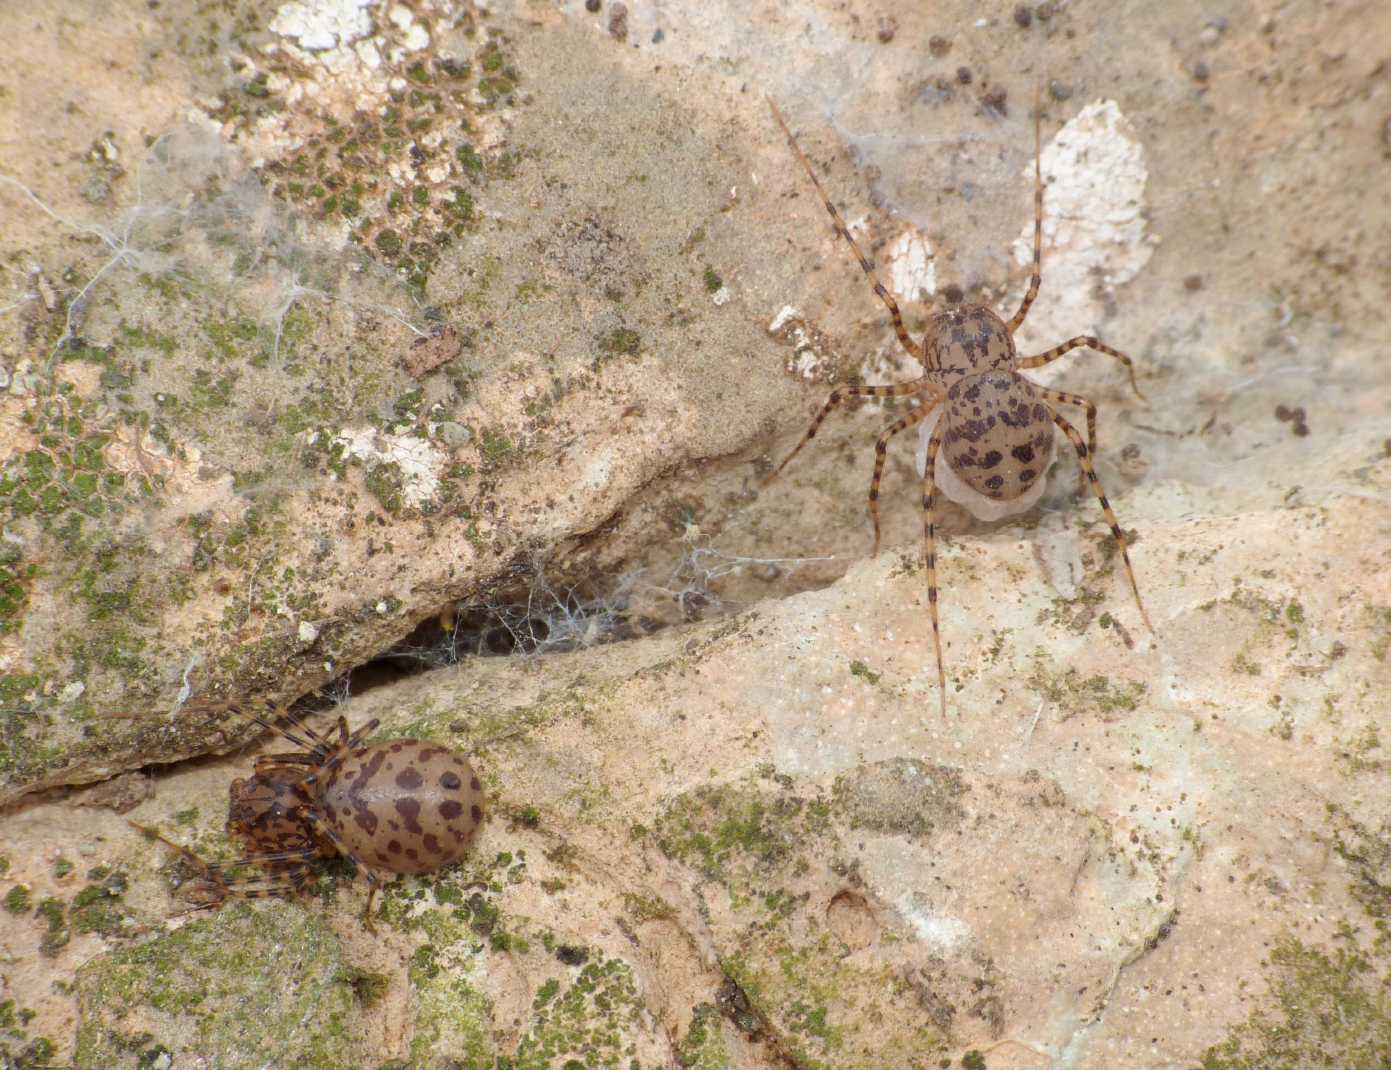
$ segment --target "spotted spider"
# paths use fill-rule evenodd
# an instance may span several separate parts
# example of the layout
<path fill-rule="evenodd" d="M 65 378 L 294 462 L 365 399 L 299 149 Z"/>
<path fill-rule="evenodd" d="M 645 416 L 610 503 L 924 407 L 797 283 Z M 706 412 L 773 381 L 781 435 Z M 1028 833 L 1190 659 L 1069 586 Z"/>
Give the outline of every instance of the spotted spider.
<path fill-rule="evenodd" d="M 1041 493 L 1054 450 L 1054 425 L 1071 441 L 1119 548 L 1139 611 L 1147 626 L 1153 630 L 1139 593 L 1123 533 L 1096 474 L 1091 459 L 1096 449 L 1096 405 L 1082 396 L 1045 387 L 1022 376 L 1019 370 L 1043 366 L 1083 346 L 1116 358 L 1127 368 L 1134 393 L 1141 397 L 1130 357 L 1089 335 L 1075 337 L 1035 356 L 1020 357 L 1014 339 L 1040 288 L 1043 187 L 1041 175 L 1041 110 L 1035 97 L 1035 209 L 1032 269 L 1028 289 L 1017 312 L 1006 322 L 985 305 L 958 304 L 931 315 L 920 343 L 910 337 L 896 302 L 850 234 L 776 105 L 769 101 L 774 116 L 824 204 L 836 234 L 845 240 L 891 317 L 897 337 L 909 354 L 923 365 L 924 374 L 912 381 L 888 386 L 840 386 L 833 391 L 798 444 L 765 481 L 770 484 L 815 435 L 827 415 L 847 397 L 927 396 L 880 434 L 868 497 L 876 555 L 880 546 L 879 489 L 890 438 L 933 417 L 922 453 L 924 532 L 929 605 L 943 716 L 946 712 L 946 681 L 939 627 L 935 548 L 935 505 L 939 481 L 953 498 L 962 499 L 961 487 L 986 505 L 985 515 L 994 518 L 1030 507 Z M 1049 402 L 1078 405 L 1086 410 L 1088 439 L 1085 445 L 1078 432 Z M 945 468 L 937 470 L 939 451 L 944 454 Z"/>
<path fill-rule="evenodd" d="M 193 861 L 204 876 L 184 887 L 185 896 L 197 906 L 215 908 L 230 898 L 254 898 L 306 890 L 313 878 L 312 861 L 341 854 L 368 878 L 371 889 L 363 917 L 369 930 L 371 905 L 381 882 L 377 872 L 413 874 L 430 872 L 458 860 L 466 852 L 483 819 L 482 785 L 468 760 L 446 747 L 420 739 L 396 739 L 366 746 L 362 742 L 381 723 L 374 718 L 350 734 L 345 718 L 338 718 L 336 743 L 287 713 L 284 725 L 256 717 L 257 722 L 303 749 L 258 757 L 252 777 L 233 780 L 229 793 L 228 835 L 244 844 L 248 853 L 231 863 L 209 864 L 151 829 L 136 825 Z M 267 876 L 227 877 L 227 871 L 255 866 Z"/>

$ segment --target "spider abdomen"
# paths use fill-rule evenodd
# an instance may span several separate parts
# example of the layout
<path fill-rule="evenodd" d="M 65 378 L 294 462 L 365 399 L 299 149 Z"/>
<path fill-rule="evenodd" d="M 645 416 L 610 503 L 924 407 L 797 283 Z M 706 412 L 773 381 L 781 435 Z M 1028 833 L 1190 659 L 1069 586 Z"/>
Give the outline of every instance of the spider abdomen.
<path fill-rule="evenodd" d="M 946 462 L 961 481 L 984 496 L 997 501 L 1010 501 L 1030 491 L 1046 472 L 1054 451 L 1053 424 L 1049 411 L 1031 383 L 1016 374 L 1004 371 L 993 371 L 960 379 L 946 392 L 943 449 Z"/>
<path fill-rule="evenodd" d="M 483 789 L 470 763 L 456 752 L 426 740 L 398 739 L 355 750 L 329 773 L 318 800 L 317 815 L 351 853 L 370 868 L 405 874 L 428 873 L 463 857 L 483 817 Z"/>

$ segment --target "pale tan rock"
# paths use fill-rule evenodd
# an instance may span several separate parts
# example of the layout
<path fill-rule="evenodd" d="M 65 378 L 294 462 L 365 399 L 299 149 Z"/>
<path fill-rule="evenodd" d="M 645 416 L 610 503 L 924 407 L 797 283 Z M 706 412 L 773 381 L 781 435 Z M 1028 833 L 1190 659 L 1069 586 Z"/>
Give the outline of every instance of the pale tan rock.
<path fill-rule="evenodd" d="M 8 794 L 236 744 L 243 719 L 189 714 L 213 679 L 218 697 L 295 696 L 392 647 L 420 621 L 500 608 L 530 620 L 532 592 L 583 599 L 539 605 L 584 650 L 557 656 L 481 660 L 362 696 L 342 712 L 470 750 L 496 803 L 476 853 L 459 871 L 391 887 L 376 937 L 358 926 L 362 883 L 270 911 L 247 938 L 311 911 L 332 929 L 323 960 L 350 964 L 329 1002 L 358 1009 L 349 1034 L 378 1064 L 623 1055 L 644 1065 L 881 1067 L 984 1059 L 988 1068 L 1337 1065 L 1378 1070 L 1389 1054 L 1387 734 L 1391 397 L 1384 295 L 1391 217 L 1369 182 L 1382 171 L 1381 10 L 1290 5 L 1264 22 L 1176 5 L 1035 8 L 1029 21 L 980 14 L 979 5 L 630 5 L 622 44 L 584 4 L 489 8 L 473 36 L 434 5 L 367 5 L 375 35 L 311 55 L 216 39 L 206 64 L 165 43 L 156 79 L 142 59 L 164 34 L 209 32 L 203 15 L 160 21 L 131 5 L 92 19 L 10 25 L 0 133 L 16 176 L 69 224 L 5 186 L 0 271 L 1 437 L 11 463 L 36 448 L 37 386 L 73 290 L 110 262 L 79 319 L 89 358 L 60 365 L 90 428 L 114 420 L 104 457 L 126 479 L 165 487 L 70 561 L 53 541 L 28 588 L 24 631 L 3 634 Z M 876 435 L 896 414 L 872 405 L 834 416 L 776 484 L 758 482 L 798 439 L 835 380 L 896 381 L 918 374 L 771 121 L 763 95 L 776 99 L 880 275 L 942 301 L 952 286 L 1007 311 L 1024 287 L 1015 239 L 1030 232 L 1033 85 L 1043 80 L 1045 160 L 1081 170 L 1097 155 L 1126 163 L 1116 220 L 1074 220 L 1097 176 L 1069 171 L 1046 242 L 1040 302 L 1018 336 L 1026 353 L 1091 330 L 1136 358 L 1144 402 L 1109 361 L 1079 353 L 1046 377 L 1100 405 L 1099 472 L 1125 529 L 1156 634 L 1141 625 L 1094 500 L 1075 499 L 1066 455 L 1036 512 L 991 526 L 945 506 L 940 573 L 950 718 L 940 720 L 926 612 L 912 443 L 895 441 L 883 493 L 886 553 L 871 562 L 864 504 Z M 0 824 L 1 887 L 18 909 L 0 911 L 0 990 L 66 1060 L 112 1064 L 89 1030 L 110 1021 L 206 1037 L 197 1008 L 117 1007 L 91 981 L 122 948 L 176 967 L 168 857 L 116 816 L 49 797 L 24 804 Z M 295 233 L 237 160 L 296 152 L 321 107 L 345 122 L 411 89 L 418 58 L 482 61 L 496 29 L 505 41 L 469 142 L 481 169 L 470 193 L 480 223 L 434 260 L 421 309 L 393 276 L 349 255 L 350 222 L 334 215 Z M 171 769 L 131 817 L 222 858 L 227 786 L 253 756 Z M 431 221 L 475 162 L 435 129 L 375 171 L 392 187 L 425 189 Z M 210 318 L 137 281 L 170 268 L 165 239 L 231 304 Z M 169 397 L 216 399 L 218 341 L 236 351 L 233 413 L 204 423 L 170 416 Z M 459 355 L 415 381 L 399 363 L 438 313 L 466 340 Z M 1122 139 L 1066 158 L 1058 132 L 1085 114 Z M 194 106 L 217 119 L 210 134 L 144 147 Z M 328 392 L 335 405 L 275 428 L 276 399 Z M 212 188 L 246 210 L 233 233 L 196 209 Z M 135 165 L 144 158 L 145 207 L 176 202 L 189 215 L 130 216 Z M 385 254 L 388 208 L 371 204 L 364 248 Z M 699 617 L 715 618 L 609 647 L 599 640 Z M 133 581 L 179 605 L 121 603 Z M 6 545 L 36 546 L 29 521 L 6 524 Z M 903 300 L 910 329 L 930 310 Z"/>

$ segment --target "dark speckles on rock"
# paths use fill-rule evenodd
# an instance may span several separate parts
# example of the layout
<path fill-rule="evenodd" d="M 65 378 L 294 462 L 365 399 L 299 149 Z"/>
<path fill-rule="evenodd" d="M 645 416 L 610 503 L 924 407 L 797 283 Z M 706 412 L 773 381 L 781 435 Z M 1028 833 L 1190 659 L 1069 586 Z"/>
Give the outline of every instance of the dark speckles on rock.
<path fill-rule="evenodd" d="M 470 783 L 471 789 L 476 792 L 481 792 L 482 788 L 481 784 L 478 778 L 476 776 L 471 778 Z"/>
<path fill-rule="evenodd" d="M 395 778 L 396 786 L 404 790 L 413 791 L 420 788 L 424 782 L 423 777 L 418 769 L 412 765 L 402 770 Z"/>
<path fill-rule="evenodd" d="M 447 821 L 451 821 L 459 817 L 463 812 L 463 807 L 461 803 L 455 800 L 451 799 L 440 803 L 438 809 L 440 816 Z"/>
<path fill-rule="evenodd" d="M 1031 463 L 1035 457 L 1032 445 L 1015 446 L 1011 451 L 1011 454 L 1014 458 L 1022 463 Z"/>
<path fill-rule="evenodd" d="M 427 833 L 422 837 L 422 843 L 425 849 L 433 854 L 437 854 L 441 853 L 441 846 L 439 840 L 435 835 Z"/>
<path fill-rule="evenodd" d="M 472 820 L 476 824 L 481 824 L 483 817 L 481 806 L 474 804 L 471 808 L 470 812 Z"/>
<path fill-rule="evenodd" d="M 441 775 L 439 782 L 441 787 L 449 791 L 456 791 L 460 789 L 462 785 L 462 781 L 458 774 L 452 771 L 447 771 Z"/>
<path fill-rule="evenodd" d="M 387 845 L 387 851 L 393 854 L 398 854 L 402 852 L 403 846 L 398 839 L 393 838 Z"/>
<path fill-rule="evenodd" d="M 998 450 L 992 450 L 986 453 L 979 466 L 984 469 L 990 469 L 996 467 L 1003 460 L 1003 456 Z"/>

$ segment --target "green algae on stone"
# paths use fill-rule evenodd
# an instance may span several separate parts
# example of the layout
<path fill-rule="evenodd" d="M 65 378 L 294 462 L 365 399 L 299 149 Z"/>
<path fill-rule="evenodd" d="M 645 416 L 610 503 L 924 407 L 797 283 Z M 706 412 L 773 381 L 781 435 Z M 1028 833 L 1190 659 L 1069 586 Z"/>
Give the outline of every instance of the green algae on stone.
<path fill-rule="evenodd" d="M 569 937 L 505 913 L 501 907 L 503 886 L 527 881 L 524 865 L 504 851 L 488 863 L 470 864 L 457 880 L 436 881 L 431 892 L 394 883 L 386 889 L 382 920 L 390 926 L 425 937 L 408 958 L 407 974 L 415 999 L 409 1068 L 439 1066 L 441 1059 L 467 1070 L 548 1070 L 570 1059 L 583 1059 L 579 1066 L 625 1070 L 636 1065 L 637 1038 L 651 1029 L 629 964 L 568 943 Z M 490 978 L 503 963 L 536 983 L 527 1013 L 516 1023 L 522 1034 L 509 1060 L 496 1055 Z M 461 889 L 483 883 L 489 893 L 464 896 Z M 557 960 L 573 968 L 556 977 Z"/>
<path fill-rule="evenodd" d="M 913 836 L 926 836 L 939 826 L 958 827 L 964 819 L 964 812 L 958 801 L 969 789 L 958 771 L 949 767 L 906 758 L 896 758 L 857 766 L 838 778 L 832 791 L 837 808 L 846 814 L 851 828 Z"/>
<path fill-rule="evenodd" d="M 74 1065 L 107 1070 L 139 1066 L 139 1051 L 157 1045 L 171 1054 L 175 1065 L 200 1059 L 226 1070 L 272 1065 L 323 1068 L 364 1065 L 363 1018 L 339 943 L 320 915 L 291 903 L 272 901 L 259 911 L 241 903 L 143 944 L 101 955 L 79 968 L 76 981 L 79 1019 Z"/>
<path fill-rule="evenodd" d="M 701 1003 L 694 1008 L 689 1029 L 676 1048 L 677 1064 L 690 1070 L 731 1070 L 735 1065 L 723 1032 L 720 1011 L 713 1003 Z"/>
<path fill-rule="evenodd" d="M 17 1006 L 13 999 L 0 1000 L 0 1066 L 6 1070 L 40 1070 L 51 1066 L 54 1044 L 46 1037 L 30 1037 L 26 1027 L 36 1015 L 32 1009 Z"/>
<path fill-rule="evenodd" d="M 816 834 L 827 830 L 828 805 L 821 797 L 805 799 L 788 792 L 767 791 L 748 784 L 699 787 L 675 800 L 657 820 L 654 830 L 659 848 L 669 857 L 691 866 L 710 879 L 723 881 L 736 873 L 747 879 L 754 872 L 778 867 L 787 861 Z"/>
<path fill-rule="evenodd" d="M 1288 935 L 1271 951 L 1267 973 L 1271 988 L 1271 1008 L 1255 1011 L 1248 1020 L 1234 1027 L 1226 1040 L 1207 1049 L 1195 1070 L 1312 1070 L 1329 1066 L 1344 1070 L 1382 1070 L 1391 1064 L 1391 970 L 1384 961 L 1379 965 L 1350 942 L 1327 949 L 1309 946 Z"/>
<path fill-rule="evenodd" d="M 845 958 L 844 945 L 810 904 L 822 892 L 815 876 L 844 849 L 842 829 L 885 809 L 870 804 L 881 794 L 870 780 L 843 783 L 831 795 L 768 769 L 735 784 L 697 787 L 672 801 L 654 823 L 651 835 L 662 853 L 693 868 L 720 891 L 698 885 L 700 897 L 727 895 L 732 927 L 718 938 L 721 971 L 744 993 L 751 1008 L 777 1030 L 782 1047 L 795 1066 L 828 1070 L 865 1070 L 882 1066 L 883 1051 L 899 1052 L 905 1065 L 932 1058 L 946 1049 L 946 1028 L 920 1018 L 917 993 L 888 969 L 863 966 Z M 940 821 L 949 821 L 957 786 L 948 771 L 943 773 Z M 886 1004 L 903 1004 L 903 1018 L 881 1014 Z M 885 1021 L 913 1022 L 909 1028 L 885 1027 Z"/>

